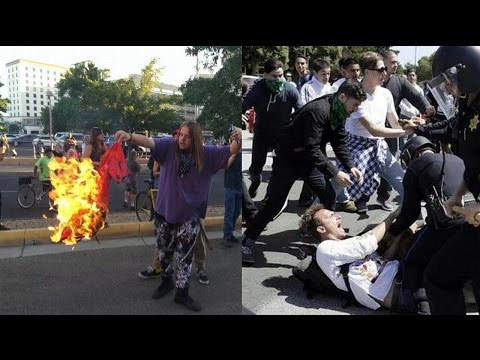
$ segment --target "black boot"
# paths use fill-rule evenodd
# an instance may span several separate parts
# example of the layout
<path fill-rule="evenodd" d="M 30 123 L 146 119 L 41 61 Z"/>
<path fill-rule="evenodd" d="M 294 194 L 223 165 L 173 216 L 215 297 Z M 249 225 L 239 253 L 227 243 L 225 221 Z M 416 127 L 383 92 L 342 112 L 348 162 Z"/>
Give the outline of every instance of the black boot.
<path fill-rule="evenodd" d="M 152 295 L 152 299 L 159 299 L 163 297 L 171 291 L 175 287 L 171 276 L 162 278 L 162 282 L 158 288 L 156 289 Z"/>
<path fill-rule="evenodd" d="M 190 297 L 188 294 L 188 287 L 184 288 L 177 288 L 174 300 L 175 303 L 184 305 L 189 309 L 197 312 L 201 310 L 201 305 Z"/>

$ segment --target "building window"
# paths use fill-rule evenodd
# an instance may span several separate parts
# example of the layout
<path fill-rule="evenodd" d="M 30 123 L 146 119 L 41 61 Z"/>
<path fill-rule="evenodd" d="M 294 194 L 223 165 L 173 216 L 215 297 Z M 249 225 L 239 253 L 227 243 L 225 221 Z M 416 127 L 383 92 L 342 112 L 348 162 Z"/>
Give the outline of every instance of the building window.
<path fill-rule="evenodd" d="M 35 104 L 37 104 L 37 101 L 35 100 L 32 102 Z"/>
<path fill-rule="evenodd" d="M 30 116 L 30 114 L 31 113 L 27 112 L 27 116 Z"/>
<path fill-rule="evenodd" d="M 28 106 L 26 106 L 26 110 L 30 110 L 30 107 Z"/>
<path fill-rule="evenodd" d="M 27 105 L 29 103 L 29 99 L 27 99 L 26 101 Z"/>

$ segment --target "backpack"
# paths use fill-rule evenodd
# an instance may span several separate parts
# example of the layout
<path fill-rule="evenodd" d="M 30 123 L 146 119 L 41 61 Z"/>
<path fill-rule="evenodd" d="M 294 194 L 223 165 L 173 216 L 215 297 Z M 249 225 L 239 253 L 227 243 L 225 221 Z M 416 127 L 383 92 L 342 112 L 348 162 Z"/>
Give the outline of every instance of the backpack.
<path fill-rule="evenodd" d="M 347 301 L 343 307 L 348 307 L 351 303 L 358 304 L 351 290 L 348 277 L 349 263 L 341 266 L 341 272 L 345 281 L 348 291 L 348 292 L 338 289 L 322 270 L 319 266 L 316 259 L 316 253 L 317 245 L 313 244 L 304 244 L 299 248 L 301 261 L 292 270 L 293 275 L 303 283 L 303 289 L 306 293 L 307 299 L 312 299 L 315 294 L 325 294 L 346 297 Z"/>

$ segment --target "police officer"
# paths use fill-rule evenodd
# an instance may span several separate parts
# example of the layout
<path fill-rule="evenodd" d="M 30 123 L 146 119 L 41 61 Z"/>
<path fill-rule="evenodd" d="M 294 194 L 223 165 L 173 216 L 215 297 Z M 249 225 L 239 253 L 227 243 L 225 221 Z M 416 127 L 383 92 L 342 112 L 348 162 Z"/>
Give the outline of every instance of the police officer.
<path fill-rule="evenodd" d="M 443 244 L 449 238 L 456 232 L 464 221 L 462 218 L 452 218 L 436 213 L 430 204 L 431 198 L 435 193 L 440 196 L 437 198 L 450 197 L 461 183 L 461 175 L 464 171 L 464 164 L 460 158 L 452 154 L 438 153 L 435 145 L 426 138 L 421 136 L 414 136 L 404 146 L 400 156 L 402 165 L 406 170 L 403 182 L 405 194 L 400 214 L 388 231 L 387 236 L 393 238 L 399 235 L 416 221 L 421 212 L 421 200 L 425 201 L 427 210 L 426 226 L 416 233 L 404 258 L 403 286 L 414 291 L 423 287 L 423 275 L 425 267 L 432 256 Z"/>
<path fill-rule="evenodd" d="M 438 102 L 444 101 L 448 107 L 448 96 L 444 93 L 447 91 L 455 96 L 458 101 L 458 108 L 457 115 L 459 135 L 458 152 L 460 157 L 464 160 L 465 168 L 462 181 L 452 197 L 445 203 L 447 210 L 463 215 L 466 222 L 458 232 L 446 242 L 431 260 L 425 271 L 425 284 L 432 314 L 465 314 L 466 310 L 462 290 L 466 281 L 472 279 L 475 287 L 480 282 L 480 228 L 480 205 L 479 201 L 480 185 L 480 159 L 478 155 L 480 150 L 480 47 L 464 46 L 442 46 L 437 50 L 432 63 L 432 70 L 434 78 L 430 83 L 433 90 L 433 94 Z M 463 207 L 463 196 L 468 190 L 472 193 L 477 202 Z M 480 299 L 476 295 L 477 307 Z"/>

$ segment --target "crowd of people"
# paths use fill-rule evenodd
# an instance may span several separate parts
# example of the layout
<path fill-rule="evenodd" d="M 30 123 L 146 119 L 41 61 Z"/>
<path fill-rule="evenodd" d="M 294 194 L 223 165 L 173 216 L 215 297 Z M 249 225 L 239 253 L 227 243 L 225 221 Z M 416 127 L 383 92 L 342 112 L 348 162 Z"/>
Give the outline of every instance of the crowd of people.
<path fill-rule="evenodd" d="M 262 77 L 243 95 L 242 112 L 253 110 L 256 114 L 249 193 L 253 199 L 262 179 L 261 174 L 267 152 L 274 150 L 275 154 L 271 176 L 262 208 L 250 218 L 242 239 L 242 263 L 251 265 L 256 263 L 255 243 L 267 224 L 274 219 L 282 208 L 292 184 L 301 178 L 316 199 L 303 216 L 303 229 L 309 229 L 317 248 L 317 260 L 320 267 L 338 288 L 347 291 L 339 267 L 350 262 L 348 275 L 356 300 L 367 307 L 374 309 L 384 306 L 398 312 L 421 312 L 435 314 L 465 314 L 463 291 L 466 281 L 472 281 L 475 296 L 480 300 L 478 289 L 479 271 L 474 264 L 479 255 L 478 227 L 480 223 L 480 207 L 477 202 L 464 205 L 463 196 L 471 191 L 476 201 L 480 192 L 480 166 L 475 155 L 478 142 L 478 94 L 480 90 L 480 47 L 444 46 L 437 50 L 432 63 L 433 77 L 425 93 L 417 84 L 415 69 L 407 69 L 406 77 L 397 75 L 398 55 L 390 49 L 383 54 L 364 52 L 359 59 L 341 58 L 342 77 L 330 85 L 330 64 L 322 58 L 312 60 L 310 72 L 307 58 L 299 55 L 295 61 L 296 73 L 288 71 L 284 79 L 284 65 L 276 59 L 267 59 Z M 366 213 L 368 200 L 377 191 L 377 201 L 384 211 L 392 212 L 380 226 L 360 236 L 347 239 L 341 225 L 340 216 L 333 211 Z M 412 237 L 408 246 L 399 252 L 399 241 L 414 224 L 423 221 L 423 225 Z M 336 165 L 329 160 L 326 151 L 327 142 L 331 145 L 337 159 Z M 399 195 L 397 210 L 390 201 L 392 186 Z M 422 202 L 426 204 L 426 220 L 420 213 Z M 302 207 L 311 203 L 299 202 Z"/>

